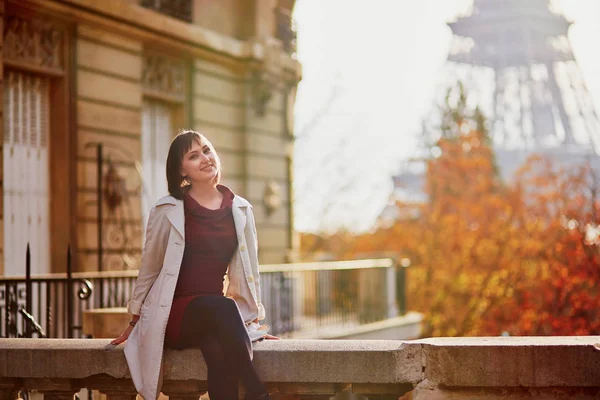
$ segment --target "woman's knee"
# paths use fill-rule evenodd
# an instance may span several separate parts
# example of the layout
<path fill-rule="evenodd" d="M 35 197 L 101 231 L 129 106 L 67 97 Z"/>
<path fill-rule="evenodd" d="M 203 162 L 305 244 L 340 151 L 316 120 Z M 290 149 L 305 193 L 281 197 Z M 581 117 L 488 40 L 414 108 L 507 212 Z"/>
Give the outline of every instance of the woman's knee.
<path fill-rule="evenodd" d="M 232 298 L 226 297 L 223 296 L 219 303 L 221 304 L 223 308 L 230 312 L 234 312 L 239 313 L 239 311 L 238 307 L 236 303 Z"/>

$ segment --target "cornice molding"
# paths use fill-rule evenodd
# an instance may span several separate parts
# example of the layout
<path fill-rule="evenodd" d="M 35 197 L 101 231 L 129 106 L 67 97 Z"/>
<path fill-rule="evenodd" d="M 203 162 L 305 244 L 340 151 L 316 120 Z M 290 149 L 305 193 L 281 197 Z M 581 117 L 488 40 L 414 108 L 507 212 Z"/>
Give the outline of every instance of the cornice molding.
<path fill-rule="evenodd" d="M 155 46 L 157 50 L 164 49 L 168 50 L 176 56 L 191 55 L 213 60 L 222 64 L 240 65 L 240 61 L 261 60 L 265 51 L 263 42 L 250 39 L 245 41 L 224 35 L 197 25 L 184 22 L 156 12 L 124 0 L 4 0 L 8 5 L 12 4 L 29 8 L 37 13 L 46 11 L 56 16 L 74 21 L 86 23 L 108 30 L 115 34 L 124 35 L 149 45 Z M 282 50 L 283 69 L 289 74 L 300 77 L 300 63 Z"/>
<path fill-rule="evenodd" d="M 37 17 L 30 17 L 14 14 L 7 14 L 4 19 L 2 52 L 3 62 L 12 65 L 21 65 L 29 69 L 42 70 L 59 74 L 64 71 L 64 64 L 65 28 L 54 23 Z"/>

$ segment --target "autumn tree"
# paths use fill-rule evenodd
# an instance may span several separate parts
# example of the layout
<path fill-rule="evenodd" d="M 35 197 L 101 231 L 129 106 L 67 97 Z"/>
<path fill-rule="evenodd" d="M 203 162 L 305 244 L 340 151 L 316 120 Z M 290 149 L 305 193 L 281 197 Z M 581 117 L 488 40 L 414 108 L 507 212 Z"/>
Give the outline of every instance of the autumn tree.
<path fill-rule="evenodd" d="M 488 331 L 490 325 L 499 324 L 515 335 L 580 335 L 600 333 L 600 313 L 598 309 L 600 302 L 600 258 L 598 232 L 598 180 L 590 163 L 573 170 L 559 168 L 547 159 L 533 158 L 523 167 L 516 177 L 516 186 L 528 192 L 524 195 L 525 211 L 520 214 L 519 224 L 528 245 L 524 247 L 520 257 L 525 260 L 519 281 L 512 287 L 500 306 L 492 310 L 484 319 L 484 331 Z"/>
<path fill-rule="evenodd" d="M 477 109 L 471 114 L 466 106 L 466 96 L 460 87 L 455 105 L 448 103 L 441 135 L 432 145 L 434 157 L 426 160 L 425 189 L 428 201 L 417 205 L 398 202 L 400 219 L 392 226 L 355 238 L 351 246 L 345 246 L 337 252 L 338 258 L 350 259 L 366 253 L 394 253 L 411 259 L 412 266 L 408 272 L 408 307 L 421 312 L 425 315 L 424 336 L 443 336 L 497 335 L 507 332 L 512 335 L 595 334 L 600 333 L 600 268 L 597 188 L 599 184 L 591 167 L 567 170 L 543 157 L 533 157 L 506 184 L 501 181 L 483 116 Z M 329 252 L 336 252 L 335 246 L 329 246 Z"/>

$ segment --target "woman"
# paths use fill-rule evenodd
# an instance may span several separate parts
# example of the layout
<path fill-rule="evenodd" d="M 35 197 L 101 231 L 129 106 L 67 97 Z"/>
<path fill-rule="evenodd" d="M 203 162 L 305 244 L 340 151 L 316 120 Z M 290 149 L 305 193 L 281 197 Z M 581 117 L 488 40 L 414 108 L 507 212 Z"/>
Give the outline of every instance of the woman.
<path fill-rule="evenodd" d="M 157 399 L 162 383 L 161 367 L 164 345 L 178 349 L 197 347 L 201 349 L 208 368 L 208 390 L 211 400 L 232 400 L 238 398 L 238 381 L 242 381 L 246 390 L 246 400 L 269 399 L 268 393 L 256 374 L 252 361 L 252 341 L 278 338 L 267 334 L 268 326 L 257 323 L 266 316 L 261 300 L 255 223 L 250 203 L 219 183 L 221 176 L 220 160 L 211 143 L 202 135 L 193 131 L 183 131 L 173 141 L 169 150 L 166 167 L 169 195 L 159 200 L 150 212 L 140 270 L 128 309 L 133 318 L 126 330 L 111 344 L 119 344 L 125 341 L 125 354 L 136 389 L 147 400 Z"/>

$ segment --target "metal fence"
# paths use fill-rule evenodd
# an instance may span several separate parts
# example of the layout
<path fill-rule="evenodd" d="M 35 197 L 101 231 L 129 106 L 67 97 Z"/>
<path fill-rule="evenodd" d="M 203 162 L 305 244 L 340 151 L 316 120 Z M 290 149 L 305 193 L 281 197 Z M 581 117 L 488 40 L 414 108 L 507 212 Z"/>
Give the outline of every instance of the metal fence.
<path fill-rule="evenodd" d="M 73 273 L 70 252 L 68 252 L 66 273 L 31 276 L 31 268 L 29 254 L 26 258 L 26 273 L 24 277 L 0 277 L 0 337 L 36 337 L 67 338 L 82 337 L 81 330 L 83 311 L 90 309 L 123 306 L 127 301 L 137 276 L 137 271 Z"/>
<path fill-rule="evenodd" d="M 338 330 L 387 319 L 398 315 L 398 302 L 395 263 L 390 259 L 365 260 L 269 265 L 261 266 L 262 299 L 266 309 L 266 323 L 271 325 L 273 334 L 285 336 L 297 334 L 301 332 L 310 332 Z"/>
<path fill-rule="evenodd" d="M 337 328 L 342 329 L 382 320 L 398 315 L 398 306 L 404 305 L 404 291 L 396 283 L 403 283 L 402 268 L 398 268 L 391 259 L 366 260 L 270 265 L 261 265 L 261 284 L 262 300 L 267 312 L 265 323 L 271 325 L 273 334 L 292 337 L 295 333 Z M 67 273 L 38 276 L 30 276 L 30 262 L 28 257 L 25 277 L 0 277 L 0 337 L 41 337 L 64 338 L 83 337 L 82 330 L 83 311 L 91 309 L 113 307 L 125 307 L 133 288 L 138 271 L 125 271 L 73 273 L 69 256 L 68 258 Z"/>

